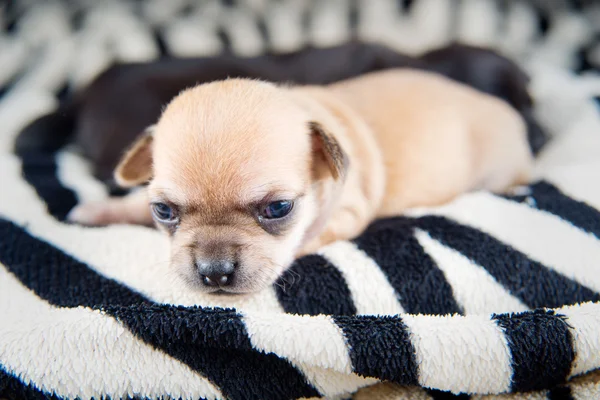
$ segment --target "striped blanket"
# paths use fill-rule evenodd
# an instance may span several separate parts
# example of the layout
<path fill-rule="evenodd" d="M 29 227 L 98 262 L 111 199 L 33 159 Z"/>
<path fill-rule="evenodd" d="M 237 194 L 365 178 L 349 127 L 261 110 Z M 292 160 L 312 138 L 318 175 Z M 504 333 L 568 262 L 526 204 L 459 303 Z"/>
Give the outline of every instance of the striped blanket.
<path fill-rule="evenodd" d="M 600 113 L 594 96 L 600 96 L 600 77 L 590 72 L 578 75 L 539 57 L 527 63 L 540 118 L 554 138 L 538 159 L 534 182 L 502 196 L 479 192 L 466 194 L 443 207 L 411 210 L 404 216 L 374 222 L 357 240 L 337 242 L 297 261 L 271 289 L 248 296 L 213 296 L 181 287 L 165 273 L 169 240 L 153 229 L 136 226 L 81 227 L 64 222 L 65 215 L 77 202 L 107 197 L 107 189 L 90 176 L 86 162 L 68 147 L 55 153 L 13 155 L 12 144 L 20 129 L 31 119 L 55 108 L 56 72 L 35 68 L 13 82 L 0 102 L 0 374 L 0 398 L 230 399 L 294 399 L 315 397 L 369 399 L 523 398 L 534 399 L 600 399 L 600 250 Z"/>

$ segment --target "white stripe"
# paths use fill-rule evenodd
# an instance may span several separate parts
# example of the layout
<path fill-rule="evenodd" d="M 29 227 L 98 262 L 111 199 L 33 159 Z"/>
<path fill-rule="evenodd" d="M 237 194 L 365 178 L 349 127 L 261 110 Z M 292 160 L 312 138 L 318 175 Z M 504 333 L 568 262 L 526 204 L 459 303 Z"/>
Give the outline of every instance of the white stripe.
<path fill-rule="evenodd" d="M 251 341 L 254 347 L 267 353 L 275 353 L 291 361 L 310 365 L 326 369 L 331 369 L 348 374 L 352 372 L 352 365 L 344 336 L 341 330 L 329 316 L 302 316 L 286 314 L 271 316 L 261 313 L 253 313 L 245 312 L 243 318 Z"/>
<path fill-rule="evenodd" d="M 377 380 L 362 378 L 352 373 L 352 365 L 345 339 L 341 330 L 329 316 L 311 316 L 279 315 L 275 317 L 260 313 L 245 313 L 243 319 L 249 337 L 254 348 L 265 353 L 273 353 L 288 360 L 303 373 L 319 392 L 326 396 L 337 396 L 353 392 L 360 388 L 377 382 Z"/>
<path fill-rule="evenodd" d="M 371 400 L 375 399 L 388 400 L 434 400 L 423 388 L 416 386 L 403 386 L 389 382 L 385 382 L 359 391 L 352 397 L 352 400 Z"/>
<path fill-rule="evenodd" d="M 525 204 L 519 203 L 501 198 L 487 193 L 480 192 L 462 196 L 448 206 L 426 210 L 427 214 L 442 215 L 453 219 L 460 223 L 477 228 L 524 253 L 529 257 L 595 290 L 600 292 L 600 274 L 598 274 L 598 261 L 600 257 L 600 241 L 596 237 L 577 228 L 571 224 L 550 213 L 534 209 Z M 423 213 L 422 209 L 412 215 Z"/>
<path fill-rule="evenodd" d="M 69 70 L 69 84 L 72 89 L 80 90 L 89 83 L 111 65 L 115 60 L 115 55 L 103 33 L 92 30 L 85 30 L 75 35 L 75 39 L 77 44 L 77 50 L 71 59 Z"/>
<path fill-rule="evenodd" d="M 264 19 L 265 26 L 268 33 L 269 43 L 272 50 L 276 52 L 289 52 L 299 50 L 305 43 L 305 39 L 303 31 L 302 20 L 306 6 L 306 1 L 302 0 L 281 0 L 283 1 L 274 2 L 265 10 Z"/>
<path fill-rule="evenodd" d="M 470 399 L 473 400 L 548 400 L 548 391 L 544 390 L 543 391 L 522 393 L 505 394 L 491 395 L 471 395 Z"/>
<path fill-rule="evenodd" d="M 549 31 L 532 50 L 530 57 L 539 62 L 543 62 L 568 71 L 576 67 L 575 52 L 589 40 L 592 30 L 587 20 L 581 15 L 562 12 L 554 15 Z"/>
<path fill-rule="evenodd" d="M 499 24 L 499 14 L 496 9 L 497 3 L 489 0 L 463 0 L 457 10 L 458 18 L 456 26 L 457 31 L 455 39 L 459 42 L 471 45 L 493 47 L 498 38 Z"/>
<path fill-rule="evenodd" d="M 176 19 L 164 29 L 164 39 L 169 49 L 170 53 L 177 57 L 203 57 L 219 55 L 223 48 L 223 44 L 217 35 L 216 28 L 214 21 L 210 19 L 211 15 L 207 17 L 193 16 Z"/>
<path fill-rule="evenodd" d="M 0 102 L 0 156 L 4 157 L 5 154 L 12 153 L 15 139 L 21 130 L 30 122 L 41 115 L 52 111 L 57 105 L 57 101 L 53 94 L 43 90 L 24 90 L 12 91 L 5 95 Z M 1 170 L 3 175 L 8 173 Z M 1 182 L 5 182 L 3 177 Z"/>
<path fill-rule="evenodd" d="M 393 315 L 405 312 L 398 300 L 397 294 L 384 273 L 377 264 L 353 243 L 345 241 L 339 241 L 321 249 L 319 253 L 334 265 L 342 274 L 351 293 L 358 315 Z"/>
<path fill-rule="evenodd" d="M 399 16 L 396 11 L 398 5 L 395 0 L 370 0 L 366 1 L 362 1 L 358 3 L 358 19 L 357 34 L 360 39 L 367 42 L 377 42 L 391 45 L 397 32 Z M 397 39 L 402 41 L 402 38 Z"/>
<path fill-rule="evenodd" d="M 66 5 L 56 2 L 37 3 L 35 7 L 29 7 L 25 8 L 25 13 L 18 18 L 17 31 L 17 37 L 33 48 L 39 48 L 49 44 L 57 40 L 63 39 L 71 34 L 71 28 L 69 18 L 69 11 Z"/>
<path fill-rule="evenodd" d="M 141 7 L 141 13 L 144 18 L 144 21 L 151 26 L 163 26 L 175 19 L 178 18 L 184 7 L 189 4 L 189 0 L 171 0 L 166 2 L 163 0 L 148 0 L 138 5 Z"/>
<path fill-rule="evenodd" d="M 44 89 L 50 91 L 56 91 L 67 81 L 70 63 L 76 52 L 75 41 L 71 36 L 63 39 L 58 39 L 54 42 L 45 48 L 40 59 L 30 65 L 26 74 L 15 83 L 15 89 L 20 90 L 37 90 Z"/>
<path fill-rule="evenodd" d="M 526 54 L 537 34 L 537 16 L 534 10 L 529 4 L 522 2 L 512 2 L 507 4 L 508 8 L 506 17 L 504 19 L 505 28 L 503 34 L 498 37 L 497 42 L 500 53 L 508 56 L 517 62 Z"/>
<path fill-rule="evenodd" d="M 305 376 L 313 385 L 326 399 L 337 400 L 341 400 L 349 398 L 353 393 L 362 388 L 378 383 L 379 380 L 372 378 L 366 378 L 354 373 L 350 374 L 343 373 L 328 369 L 317 368 L 307 365 L 298 364 L 297 367 L 302 371 Z"/>
<path fill-rule="evenodd" d="M 157 302 L 188 306 L 200 304 L 213 307 L 233 307 L 243 310 L 261 310 L 265 312 L 283 313 L 273 288 L 245 296 L 216 296 L 199 292 L 182 284 L 176 277 L 169 267 L 169 242 L 166 236 L 154 229 L 128 225 L 116 225 L 99 228 L 91 228 L 60 223 L 47 214 L 45 207 L 32 188 L 20 178 L 20 167 L 16 157 L 7 155 L 0 158 L 0 169 L 3 175 L 2 183 L 12 189 L 3 193 L 0 203 L 0 215 L 7 216 L 18 224 L 27 224 L 28 231 L 33 235 L 52 244 L 77 259 L 82 261 L 101 274 L 121 282 Z"/>
<path fill-rule="evenodd" d="M 246 10 L 237 7 L 232 9 L 224 9 L 222 17 L 223 28 L 227 31 L 229 35 L 231 45 L 231 49 L 233 53 L 239 56 L 257 56 L 261 54 L 265 51 L 265 44 L 257 25 L 256 19 Z"/>
<path fill-rule="evenodd" d="M 26 43 L 18 38 L 5 35 L 0 35 L 0 47 L 2 50 L 0 53 L 0 65 L 3 65 L 0 69 L 0 85 L 3 86 L 10 82 L 19 72 L 25 69 L 26 63 L 30 60 L 31 54 Z"/>
<path fill-rule="evenodd" d="M 597 177 L 600 171 L 593 166 L 598 163 L 598 154 L 600 150 L 600 139 L 597 133 L 600 129 L 600 120 L 596 103 L 592 100 L 587 98 L 576 98 L 565 105 L 549 102 L 542 104 L 541 112 L 545 112 L 552 118 L 560 118 L 558 124 L 554 124 L 555 129 L 560 123 L 567 125 L 565 129 L 554 137 L 542 151 L 536 163 L 535 170 L 536 176 L 544 177 L 554 182 L 552 171 L 560 170 L 566 167 L 576 167 L 583 173 L 594 173 Z M 568 190 L 573 185 L 577 186 L 581 182 L 588 182 L 583 177 L 562 182 L 561 186 Z M 567 82 L 563 84 L 570 89 L 575 82 Z M 560 92 L 553 93 L 556 97 L 560 96 Z M 551 81 L 553 75 L 545 79 Z M 544 86 L 542 81 L 539 86 Z"/>
<path fill-rule="evenodd" d="M 583 377 L 574 382 L 570 384 L 571 392 L 573 399 L 578 400 L 600 399 L 600 380 L 598 380 L 598 372 L 592 373 L 596 375 L 589 379 Z"/>
<path fill-rule="evenodd" d="M 108 197 L 107 188 L 100 182 L 91 177 L 90 163 L 79 155 L 67 150 L 64 150 L 57 153 L 56 157 L 57 169 L 57 177 L 63 185 L 71 189 L 76 193 L 79 203 L 99 201 Z"/>
<path fill-rule="evenodd" d="M 110 44 L 112 45 L 115 56 L 121 62 L 148 62 L 153 60 L 159 56 L 158 47 L 152 35 L 149 27 L 133 12 L 125 7 L 119 7 L 109 11 L 112 15 L 110 26 Z M 107 10 L 105 6 L 103 10 L 106 19 Z"/>
<path fill-rule="evenodd" d="M 511 312 L 525 311 L 529 308 L 517 298 L 513 296 L 484 269 L 453 249 L 448 248 L 432 238 L 425 231 L 417 230 L 415 236 L 421 245 L 432 258 L 443 273 L 451 286 L 455 298 L 467 314 L 485 314 Z"/>
<path fill-rule="evenodd" d="M 349 3 L 345 0 L 332 0 L 324 2 L 317 2 L 311 11 L 310 42 L 317 47 L 326 47 L 338 45 L 348 41 L 351 36 L 349 22 Z"/>
<path fill-rule="evenodd" d="M 409 328 L 411 340 L 415 348 L 416 361 L 419 368 L 419 385 L 458 393 L 462 392 L 473 393 L 501 393 L 509 390 L 512 372 L 510 352 L 503 331 L 487 316 L 419 316 L 405 315 L 402 319 Z"/>
<path fill-rule="evenodd" d="M 545 171 L 545 175 L 566 195 L 578 201 L 583 202 L 596 209 L 600 209 L 600 185 L 594 184 L 590 184 L 590 182 L 600 182 L 600 162 L 588 163 L 583 169 L 581 165 L 565 166 L 557 168 L 549 168 Z M 578 179 L 572 179 L 575 175 Z"/>
<path fill-rule="evenodd" d="M 412 5 L 410 14 L 400 18 L 398 29 L 398 33 L 403 35 L 403 46 L 398 48 L 402 51 L 404 48 L 409 55 L 419 55 L 424 52 L 433 49 L 440 48 L 447 44 L 452 40 L 454 35 L 453 22 L 453 16 L 456 9 L 456 2 L 452 0 L 419 0 Z"/>
<path fill-rule="evenodd" d="M 566 307 L 556 310 L 558 314 L 562 314 L 568 317 L 567 323 L 572 327 L 573 344 L 576 354 L 571 376 L 574 376 L 600 367 L 600 303 L 586 303 L 578 305 Z"/>
<path fill-rule="evenodd" d="M 0 313 L 2 320 L 0 327 L 0 361 L 7 370 L 27 383 L 32 383 L 42 390 L 63 397 L 73 398 L 77 397 L 88 398 L 137 396 L 153 398 L 159 398 L 167 393 L 175 398 L 196 399 L 200 397 L 215 399 L 223 396 L 214 385 L 184 364 L 144 343 L 123 327 L 113 318 L 83 307 L 70 309 L 54 307 L 35 296 L 0 265 Z"/>

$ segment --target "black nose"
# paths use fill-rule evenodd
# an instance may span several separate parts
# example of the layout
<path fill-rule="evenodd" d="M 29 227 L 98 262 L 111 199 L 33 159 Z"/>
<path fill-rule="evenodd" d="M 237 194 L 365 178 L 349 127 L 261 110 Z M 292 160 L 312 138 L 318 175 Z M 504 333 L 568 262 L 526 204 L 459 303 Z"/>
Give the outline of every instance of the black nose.
<path fill-rule="evenodd" d="M 229 261 L 221 260 L 219 261 L 197 261 L 197 268 L 204 285 L 209 286 L 226 286 L 231 284 L 233 274 L 235 270 L 235 263 Z"/>

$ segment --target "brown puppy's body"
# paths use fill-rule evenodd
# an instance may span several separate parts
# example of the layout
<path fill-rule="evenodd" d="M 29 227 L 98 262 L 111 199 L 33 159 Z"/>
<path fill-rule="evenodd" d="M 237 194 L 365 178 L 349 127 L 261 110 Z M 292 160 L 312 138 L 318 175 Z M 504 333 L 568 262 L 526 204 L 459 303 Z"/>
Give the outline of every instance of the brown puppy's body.
<path fill-rule="evenodd" d="M 148 191 L 158 225 L 173 236 L 172 265 L 187 282 L 207 291 L 245 292 L 258 290 L 273 282 L 298 254 L 304 254 L 330 242 L 355 237 L 376 217 L 400 214 L 409 207 L 441 204 L 466 191 L 479 188 L 501 191 L 527 179 L 532 160 L 526 137 L 526 127 L 519 114 L 504 102 L 434 74 L 410 70 L 392 70 L 371 74 L 323 87 L 281 87 L 258 81 L 235 79 L 202 85 L 183 92 L 171 102 L 154 128 L 152 136 L 146 136 L 128 153 L 117 171 L 117 180 L 129 187 L 151 180 Z M 147 199 L 139 196 L 134 199 L 113 199 L 104 203 L 79 206 L 71 215 L 71 220 L 94 224 L 151 221 Z M 271 218 L 272 204 L 294 206 L 282 218 Z M 139 203 L 139 213 L 132 215 L 131 203 Z"/>

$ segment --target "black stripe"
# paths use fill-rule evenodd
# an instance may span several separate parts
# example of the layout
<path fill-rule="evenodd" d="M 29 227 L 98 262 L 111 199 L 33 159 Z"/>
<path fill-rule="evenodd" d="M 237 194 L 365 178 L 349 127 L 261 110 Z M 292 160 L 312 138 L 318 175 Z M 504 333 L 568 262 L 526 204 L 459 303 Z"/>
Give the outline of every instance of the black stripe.
<path fill-rule="evenodd" d="M 590 3 L 586 0 L 567 0 L 568 6 L 569 7 L 571 12 L 577 13 L 581 13 L 584 12 L 584 3 L 592 4 Z"/>
<path fill-rule="evenodd" d="M 351 297 L 350 291 L 341 273 L 330 263 L 324 258 L 318 255 L 310 255 L 298 259 L 282 276 L 278 281 L 275 287 L 278 299 L 286 313 L 316 315 L 320 314 L 335 315 L 354 315 L 357 311 Z"/>
<path fill-rule="evenodd" d="M 69 82 L 65 82 L 61 87 L 57 89 L 55 93 L 56 97 L 59 102 L 64 103 L 68 101 L 68 100 L 72 95 L 71 86 L 70 88 Z"/>
<path fill-rule="evenodd" d="M 27 287 L 43 299 L 56 306 L 69 307 L 85 306 L 100 309 L 119 320 L 140 338 L 190 366 L 216 384 L 228 398 L 237 399 L 251 398 L 278 399 L 288 397 L 315 397 L 319 393 L 308 383 L 303 375 L 286 361 L 272 354 L 268 355 L 252 350 L 246 330 L 240 317 L 232 311 L 203 309 L 194 307 L 188 308 L 153 304 L 142 295 L 113 280 L 101 276 L 79 261 L 47 243 L 28 234 L 25 230 L 9 221 L 0 218 L 0 262 Z"/>
<path fill-rule="evenodd" d="M 113 280 L 100 275 L 86 265 L 47 243 L 32 236 L 20 227 L 4 219 L 0 219 L 0 262 L 24 285 L 35 292 L 37 296 L 57 306 L 64 307 L 76 307 L 81 306 L 98 308 L 108 304 L 119 305 L 151 304 L 145 297 Z"/>
<path fill-rule="evenodd" d="M 244 324 L 235 310 L 215 309 L 205 309 L 194 307 L 177 307 L 162 305 L 155 306 L 109 307 L 105 310 L 123 323 L 140 338 L 188 365 L 192 368 L 201 372 L 220 387 L 227 398 L 236 399 L 273 399 L 315 397 L 320 395 L 291 364 L 273 354 L 258 353 L 253 348 Z"/>
<path fill-rule="evenodd" d="M 231 40 L 229 36 L 229 32 L 222 26 L 218 26 L 217 30 L 216 31 L 218 37 L 222 45 L 221 54 L 232 54 L 232 47 Z"/>
<path fill-rule="evenodd" d="M 360 375 L 374 377 L 395 382 L 404 385 L 418 385 L 418 370 L 414 347 L 411 341 L 408 329 L 400 317 L 396 316 L 357 316 L 353 317 L 339 316 L 334 316 L 333 319 L 343 332 L 349 348 L 354 372 Z"/>
<path fill-rule="evenodd" d="M 15 84 L 17 80 L 18 79 L 14 78 L 6 82 L 1 86 L 0 87 L 0 101 L 11 91 Z"/>
<path fill-rule="evenodd" d="M 33 385 L 25 383 L 15 376 L 5 370 L 0 363 L 0 398 L 7 400 L 20 400 L 24 399 L 33 400 L 60 400 L 64 398 L 49 393 L 46 393 L 40 390 Z"/>
<path fill-rule="evenodd" d="M 401 12 L 404 14 L 410 14 L 411 11 L 414 4 L 414 0 L 399 0 L 399 3 L 401 8 Z"/>
<path fill-rule="evenodd" d="M 590 61 L 589 54 L 592 48 L 592 45 L 587 46 L 583 46 L 577 49 L 577 51 L 574 57 L 576 64 L 572 71 L 578 74 L 590 70 L 595 72 L 595 69 L 593 65 Z"/>
<path fill-rule="evenodd" d="M 157 47 L 159 53 L 158 58 L 165 58 L 170 56 L 169 49 L 163 33 L 160 29 L 156 28 L 152 29 L 152 34 Z"/>
<path fill-rule="evenodd" d="M 261 39 L 261 43 L 263 43 L 266 47 L 270 48 L 271 41 L 264 15 L 256 15 L 256 18 L 257 28 L 259 32 Z"/>
<path fill-rule="evenodd" d="M 550 140 L 549 136 L 542 126 L 538 123 L 537 119 L 534 113 L 534 109 L 530 107 L 531 108 L 523 108 L 520 110 L 521 116 L 526 124 L 527 130 L 527 138 L 530 149 L 535 157 L 537 156 Z"/>
<path fill-rule="evenodd" d="M 551 23 L 550 18 L 547 12 L 548 11 L 543 10 L 538 7 L 533 7 L 537 11 L 536 15 L 538 18 L 538 26 L 539 32 L 542 36 L 546 36 L 550 30 L 551 26 Z"/>
<path fill-rule="evenodd" d="M 0 363 L 0 398 L 4 400 L 21 400 L 25 399 L 30 400 L 58 400 L 67 399 L 52 393 L 48 393 L 40 390 L 31 384 L 26 384 L 17 377 L 5 371 Z M 124 397 L 120 397 L 119 400 L 150 400 L 149 398 L 136 396 L 135 397 L 128 396 Z M 108 397 L 104 397 L 103 395 L 102 399 L 111 399 Z"/>
<path fill-rule="evenodd" d="M 68 213 L 77 203 L 77 196 L 72 190 L 62 185 L 57 175 L 58 167 L 54 153 L 40 152 L 30 152 L 20 154 L 22 165 L 22 174 L 24 178 L 35 190 L 42 201 L 46 204 L 48 211 L 52 216 L 61 221 L 65 220 Z"/>
<path fill-rule="evenodd" d="M 426 391 L 433 400 L 467 400 L 471 399 L 471 396 L 467 394 L 454 394 L 450 392 L 432 389 L 425 389 Z"/>
<path fill-rule="evenodd" d="M 536 311 L 511 314 L 492 315 L 492 319 L 503 329 L 511 355 L 511 362 L 513 373 L 511 387 L 511 391 L 529 391 L 546 389 L 565 382 L 571 370 L 575 354 L 572 344 L 572 338 L 570 330 L 564 316 L 556 315 L 553 311 L 537 310 Z"/>
<path fill-rule="evenodd" d="M 360 8 L 357 0 L 351 0 L 349 6 L 349 10 L 348 21 L 351 38 L 350 36 L 349 41 L 357 41 L 360 39 L 358 35 L 358 30 L 360 23 Z"/>
<path fill-rule="evenodd" d="M 32 158 L 36 157 L 39 153 L 52 154 L 58 151 L 70 141 L 75 130 L 76 119 L 78 111 L 78 105 L 67 100 L 61 104 L 59 108 L 51 113 L 45 114 L 33 120 L 22 129 L 14 140 L 13 147 L 15 153 L 22 158 L 25 157 Z"/>
<path fill-rule="evenodd" d="M 379 266 L 387 276 L 390 283 L 395 290 L 404 309 L 409 313 L 436 314 L 450 314 L 463 312 L 454 298 L 451 286 L 447 281 L 444 274 L 437 266 L 431 257 L 427 254 L 414 236 L 415 219 L 399 217 L 374 222 L 355 242 L 358 247 L 371 257 Z"/>
<path fill-rule="evenodd" d="M 524 254 L 503 243 L 491 236 L 474 228 L 462 225 L 443 217 L 433 216 L 427 216 L 418 219 L 418 226 L 429 233 L 432 237 L 447 246 L 456 250 L 486 270 L 514 296 L 520 299 L 531 308 L 547 307 L 551 308 L 560 307 L 564 305 L 590 301 L 600 301 L 600 294 L 596 293 L 588 288 L 529 258 Z"/>
<path fill-rule="evenodd" d="M 569 386 L 558 386 L 548 391 L 547 398 L 549 400 L 574 400 L 571 389 Z"/>
<path fill-rule="evenodd" d="M 22 8 L 17 6 L 18 1 L 6 1 L 3 5 L 3 19 L 4 24 L 3 29 L 4 33 L 9 34 L 15 34 L 17 29 L 17 23 L 23 14 L 19 9 Z"/>
<path fill-rule="evenodd" d="M 189 17 L 195 10 L 195 8 L 193 4 L 187 4 L 181 8 L 177 16 L 177 18 L 184 19 L 181 17 Z"/>
<path fill-rule="evenodd" d="M 600 212 L 594 208 L 585 203 L 571 198 L 564 194 L 555 186 L 545 181 L 541 181 L 529 186 L 531 193 L 527 195 L 511 196 L 503 196 L 504 198 L 529 205 L 531 207 L 551 213 L 569 222 L 579 228 L 600 238 Z"/>

